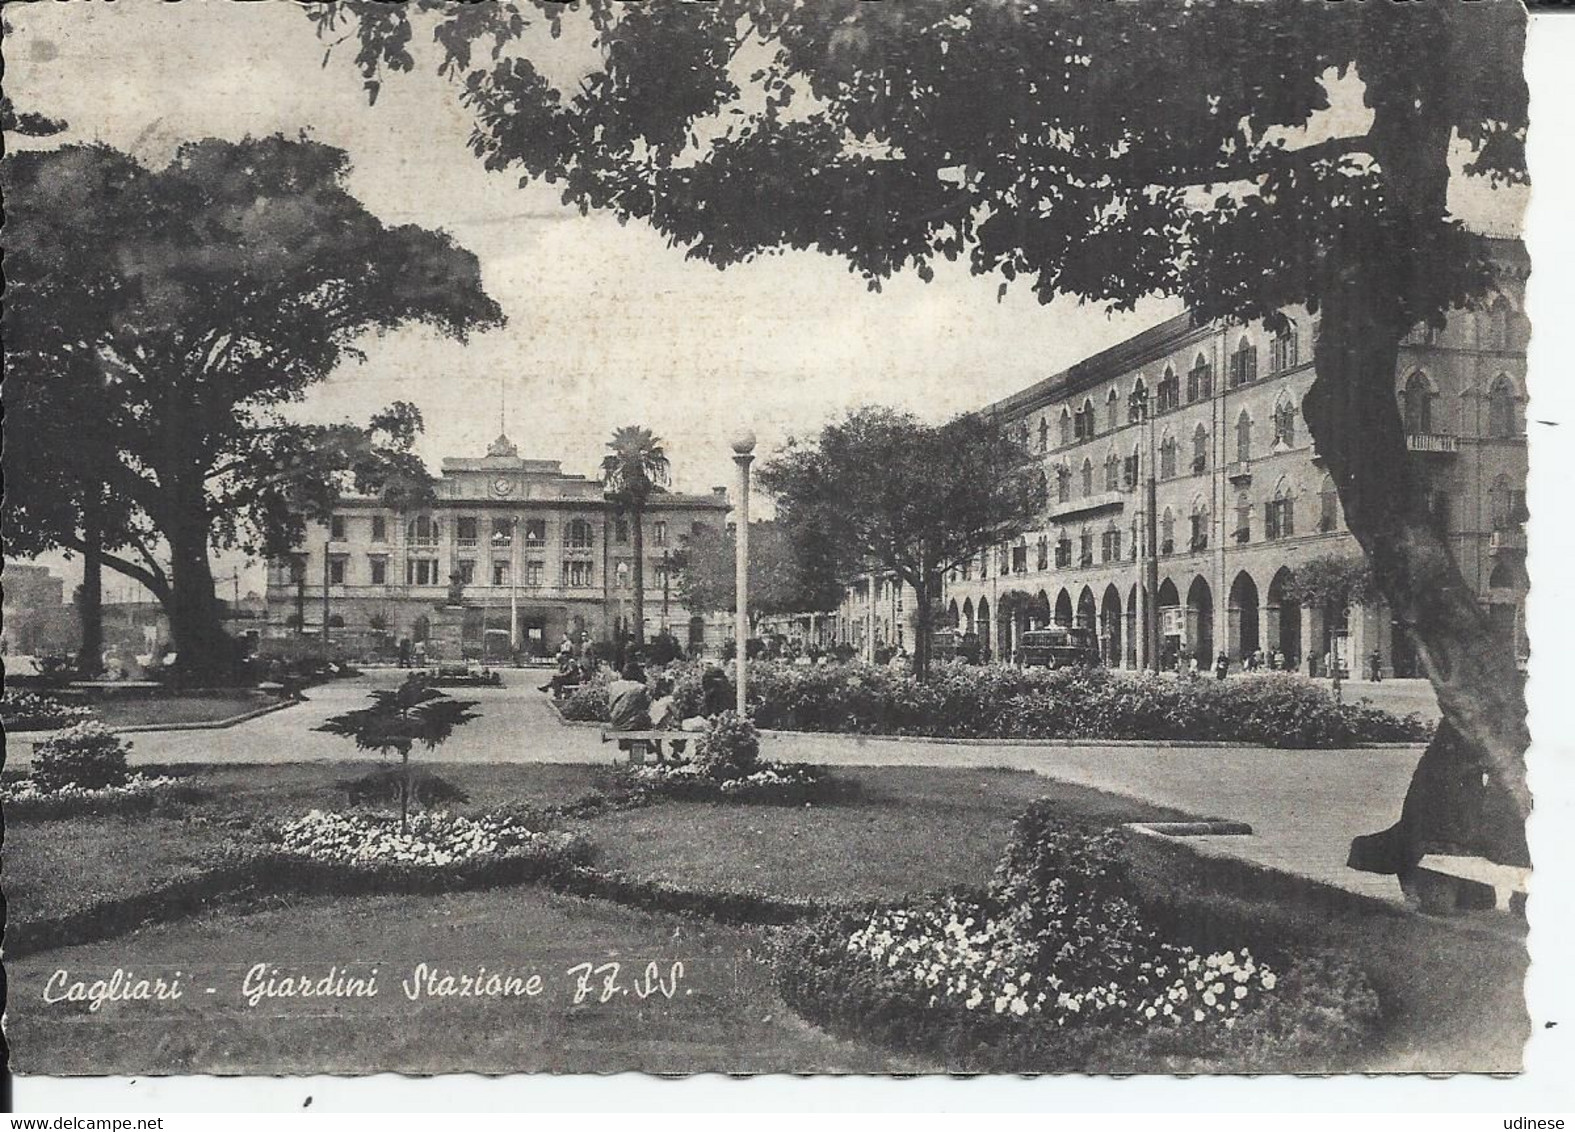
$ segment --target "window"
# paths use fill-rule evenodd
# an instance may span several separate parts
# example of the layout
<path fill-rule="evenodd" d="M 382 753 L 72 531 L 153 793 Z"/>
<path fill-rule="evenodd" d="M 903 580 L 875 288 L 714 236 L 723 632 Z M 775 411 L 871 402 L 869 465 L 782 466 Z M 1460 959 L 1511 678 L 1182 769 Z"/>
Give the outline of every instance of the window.
<path fill-rule="evenodd" d="M 1480 336 L 1480 347 L 1485 350 L 1504 350 L 1510 348 L 1510 328 L 1513 312 L 1507 300 L 1500 294 L 1479 318 L 1479 324 L 1482 328 Z"/>
<path fill-rule="evenodd" d="M 1060 442 L 1062 446 L 1069 445 L 1073 438 L 1073 428 L 1071 415 L 1067 409 L 1063 408 L 1060 420 Z"/>
<path fill-rule="evenodd" d="M 1507 375 L 1500 375 L 1491 386 L 1488 402 L 1489 412 L 1489 436 L 1493 438 L 1509 438 L 1517 435 L 1514 390 Z"/>
<path fill-rule="evenodd" d="M 1129 399 L 1128 408 L 1128 423 L 1136 423 L 1142 419 L 1147 405 L 1147 391 L 1145 383 L 1140 376 L 1136 381 Z"/>
<path fill-rule="evenodd" d="M 1137 560 L 1142 543 L 1141 531 L 1138 516 L 1134 515 L 1130 527 L 1129 557 L 1133 561 Z"/>
<path fill-rule="evenodd" d="M 668 545 L 668 523 L 665 521 L 656 521 L 652 527 L 653 542 L 655 546 L 662 547 Z"/>
<path fill-rule="evenodd" d="M 1251 541 L 1251 530 L 1252 505 L 1250 499 L 1243 493 L 1238 498 L 1236 507 L 1235 526 L 1233 533 L 1234 541 L 1238 544 L 1245 544 Z"/>
<path fill-rule="evenodd" d="M 1011 573 L 1027 573 L 1027 547 L 1024 543 L 1011 547 Z"/>
<path fill-rule="evenodd" d="M 1273 416 L 1274 438 L 1274 445 L 1278 448 L 1294 447 L 1296 428 L 1296 410 L 1289 398 L 1282 398 L 1276 405 Z"/>
<path fill-rule="evenodd" d="M 475 578 L 475 559 L 457 559 L 455 572 L 458 574 L 460 582 L 465 585 L 473 585 Z"/>
<path fill-rule="evenodd" d="M 1058 503 L 1066 503 L 1070 501 L 1071 493 L 1071 472 L 1064 464 L 1056 468 L 1057 488 L 1057 497 Z"/>
<path fill-rule="evenodd" d="M 591 524 L 583 519 L 574 519 L 568 524 L 567 533 L 567 546 L 571 549 L 590 549 L 593 545 L 593 533 Z"/>
<path fill-rule="evenodd" d="M 492 565 L 492 586 L 506 586 L 510 584 L 510 563 L 505 560 L 495 560 Z"/>
<path fill-rule="evenodd" d="M 345 584 L 346 568 L 346 559 L 341 556 L 331 556 L 328 562 L 329 584 L 340 585 Z"/>
<path fill-rule="evenodd" d="M 493 518 L 491 525 L 491 544 L 495 547 L 507 547 L 512 545 L 513 539 L 513 531 L 514 521 L 510 518 Z"/>
<path fill-rule="evenodd" d="M 1036 567 L 1040 572 L 1049 568 L 1049 541 L 1047 536 L 1041 535 L 1038 539 L 1036 545 Z"/>
<path fill-rule="evenodd" d="M 1243 409 L 1238 418 L 1236 426 L 1236 462 L 1246 464 L 1251 460 L 1252 440 L 1252 421 L 1247 411 Z"/>
<path fill-rule="evenodd" d="M 544 547 L 546 543 L 546 521 L 541 519 L 529 519 L 524 522 L 524 542 L 527 547 L 538 548 Z"/>
<path fill-rule="evenodd" d="M 379 555 L 369 557 L 368 562 L 371 585 L 386 585 L 387 575 L 387 558 Z"/>
<path fill-rule="evenodd" d="M 1175 521 L 1171 509 L 1167 508 L 1161 517 L 1160 530 L 1160 554 L 1167 556 L 1174 553 L 1175 543 Z"/>
<path fill-rule="evenodd" d="M 1119 427 L 1119 395 L 1113 387 L 1108 393 L 1106 401 L 1106 421 L 1107 429 L 1113 430 Z"/>
<path fill-rule="evenodd" d="M 439 523 L 430 516 L 422 515 L 410 522 L 407 526 L 407 542 L 412 544 L 429 546 L 437 544 L 439 537 Z"/>
<path fill-rule="evenodd" d="M 1048 452 L 1049 442 L 1049 426 L 1045 418 L 1041 416 L 1038 427 L 1038 449 L 1040 453 Z"/>
<path fill-rule="evenodd" d="M 1255 346 L 1251 345 L 1246 337 L 1241 337 L 1236 350 L 1231 356 L 1230 363 L 1229 385 L 1234 388 L 1251 382 L 1257 378 L 1257 362 Z"/>
<path fill-rule="evenodd" d="M 1112 451 L 1107 457 L 1105 464 L 1104 488 L 1106 492 L 1115 492 L 1121 489 L 1121 459 Z"/>
<path fill-rule="evenodd" d="M 306 577 L 306 563 L 304 558 L 297 556 L 289 559 L 287 564 L 290 584 L 299 586 L 305 583 Z"/>
<path fill-rule="evenodd" d="M 1208 469 L 1208 456 L 1209 436 L 1205 427 L 1200 423 L 1195 430 L 1193 438 L 1193 451 L 1191 469 L 1194 474 L 1202 473 Z"/>
<path fill-rule="evenodd" d="M 1295 533 L 1294 514 L 1294 501 L 1283 487 L 1276 491 L 1275 497 L 1265 503 L 1264 537 L 1270 540 L 1292 537 Z"/>
<path fill-rule="evenodd" d="M 540 587 L 544 585 L 545 579 L 544 562 L 540 560 L 527 560 L 523 565 L 523 584 L 527 587 Z"/>
<path fill-rule="evenodd" d="M 614 577 L 614 587 L 621 589 L 631 589 L 632 577 L 632 567 L 629 559 L 617 559 L 613 565 Z"/>
<path fill-rule="evenodd" d="M 1173 437 L 1167 436 L 1162 442 L 1160 448 L 1160 479 L 1170 479 L 1176 477 L 1177 444 Z"/>
<path fill-rule="evenodd" d="M 387 541 L 387 524 L 386 517 L 381 515 L 374 515 L 371 521 L 372 532 L 371 537 L 373 542 L 383 543 Z"/>
<path fill-rule="evenodd" d="M 1173 370 L 1167 366 L 1158 388 L 1158 397 L 1157 412 L 1164 412 L 1179 407 L 1180 401 L 1180 382 Z"/>
<path fill-rule="evenodd" d="M 1298 364 L 1298 340 L 1294 327 L 1288 327 L 1276 335 L 1271 344 L 1271 368 L 1273 372 L 1279 372 L 1293 368 Z"/>
<path fill-rule="evenodd" d="M 344 515 L 335 514 L 330 517 L 330 538 L 335 541 L 344 541 L 346 537 L 346 519 Z"/>
<path fill-rule="evenodd" d="M 1512 489 L 1508 475 L 1500 474 L 1495 480 L 1489 492 L 1491 518 L 1494 530 L 1510 529 L 1526 521 L 1528 517 L 1524 490 Z"/>
<path fill-rule="evenodd" d="M 1329 533 L 1337 530 L 1339 512 L 1338 497 L 1332 477 L 1326 475 L 1320 489 L 1320 501 L 1319 532 Z"/>
<path fill-rule="evenodd" d="M 983 550 L 979 552 L 978 560 L 979 576 L 982 581 L 989 577 L 989 554 L 988 550 Z"/>
<path fill-rule="evenodd" d="M 478 520 L 474 517 L 461 517 L 456 519 L 456 541 L 458 546 L 464 548 L 474 548 L 478 542 Z"/>
<path fill-rule="evenodd" d="M 1107 563 L 1120 560 L 1121 552 L 1121 531 L 1113 526 L 1104 531 L 1102 535 L 1101 556 L 1101 561 Z"/>
<path fill-rule="evenodd" d="M 1055 560 L 1057 568 L 1065 568 L 1071 566 L 1072 550 L 1072 542 L 1070 536 L 1062 532 L 1056 544 Z"/>
<path fill-rule="evenodd" d="M 1079 440 L 1092 438 L 1095 434 L 1096 428 L 1094 409 L 1091 400 L 1085 399 L 1085 401 L 1074 417 L 1074 435 Z"/>
<path fill-rule="evenodd" d="M 1133 453 L 1123 459 L 1123 486 L 1129 490 L 1135 489 L 1138 483 L 1141 469 L 1139 452 L 1135 448 Z"/>
<path fill-rule="evenodd" d="M 1082 568 L 1094 565 L 1094 536 L 1092 532 L 1085 529 L 1080 533 L 1079 544 L 1079 564 Z"/>
<path fill-rule="evenodd" d="M 1081 476 L 1082 496 L 1087 497 L 1093 494 L 1094 474 L 1091 459 L 1086 458 L 1083 462 Z"/>
<path fill-rule="evenodd" d="M 1190 516 L 1189 549 L 1194 552 L 1199 552 L 1207 549 L 1209 544 L 1209 513 L 1207 507 L 1195 501 L 1193 511 Z"/>
<path fill-rule="evenodd" d="M 429 558 L 409 558 L 406 560 L 407 570 L 406 585 L 435 585 L 440 584 L 440 578 L 437 559 Z"/>
<path fill-rule="evenodd" d="M 1189 403 L 1212 397 L 1212 368 L 1206 361 L 1203 355 L 1199 354 L 1188 374 L 1187 387 L 1187 399 Z"/>
<path fill-rule="evenodd" d="M 562 576 L 564 586 L 572 588 L 581 588 L 590 587 L 593 583 L 592 570 L 592 563 L 581 560 L 568 560 L 562 563 Z"/>
<path fill-rule="evenodd" d="M 619 518 L 614 520 L 614 538 L 616 543 L 621 544 L 627 544 L 629 540 L 629 526 L 627 520 Z"/>
<path fill-rule="evenodd" d="M 1408 376 L 1401 395 L 1402 409 L 1405 431 L 1411 435 L 1424 435 L 1432 432 L 1432 411 L 1434 396 L 1430 381 L 1420 370 Z"/>

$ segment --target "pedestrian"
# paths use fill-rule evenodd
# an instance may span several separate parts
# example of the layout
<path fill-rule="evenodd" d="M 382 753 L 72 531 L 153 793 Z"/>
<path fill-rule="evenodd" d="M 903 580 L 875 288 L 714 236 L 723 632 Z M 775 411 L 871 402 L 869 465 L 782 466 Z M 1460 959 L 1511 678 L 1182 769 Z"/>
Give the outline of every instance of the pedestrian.
<path fill-rule="evenodd" d="M 407 638 L 401 638 L 398 644 L 398 664 L 401 669 L 406 669 L 410 667 L 412 648 L 411 641 Z"/>
<path fill-rule="evenodd" d="M 1285 657 L 1283 652 L 1279 650 L 1275 650 L 1271 658 L 1271 668 L 1276 671 L 1283 670 L 1285 666 Z"/>
<path fill-rule="evenodd" d="M 1229 669 L 1229 656 L 1222 650 L 1217 656 L 1215 664 L 1215 672 L 1217 680 L 1222 680 L 1226 679 Z"/>
<path fill-rule="evenodd" d="M 1335 677 L 1338 675 L 1335 670 L 1333 654 L 1326 650 L 1323 656 L 1322 664 L 1324 676 Z"/>
<path fill-rule="evenodd" d="M 1200 670 L 1200 663 L 1197 655 L 1193 655 L 1189 661 L 1188 672 L 1191 677 L 1198 677 Z"/>
<path fill-rule="evenodd" d="M 1370 655 L 1370 660 L 1371 678 L 1373 682 L 1381 682 L 1383 677 L 1382 672 L 1382 660 L 1380 650 L 1374 649 Z"/>
<path fill-rule="evenodd" d="M 644 674 L 637 664 L 630 662 L 624 667 L 620 679 L 608 684 L 611 729 L 617 731 L 637 731 L 651 729 L 650 711 L 651 701 L 645 682 Z"/>

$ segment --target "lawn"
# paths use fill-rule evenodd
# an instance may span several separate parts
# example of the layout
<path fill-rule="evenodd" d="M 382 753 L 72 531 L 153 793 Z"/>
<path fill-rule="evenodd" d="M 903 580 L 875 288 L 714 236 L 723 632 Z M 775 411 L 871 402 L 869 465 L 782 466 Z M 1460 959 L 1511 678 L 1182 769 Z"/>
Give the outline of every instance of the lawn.
<path fill-rule="evenodd" d="M 666 880 L 684 887 L 731 890 L 764 888 L 775 895 L 836 901 L 885 898 L 986 883 L 1007 841 L 1013 819 L 1036 798 L 1053 797 L 1070 820 L 1107 826 L 1130 821 L 1175 820 L 1190 815 L 1054 781 L 1026 771 L 995 769 L 868 767 L 837 769 L 837 778 L 858 787 L 851 801 L 803 807 L 672 802 L 598 816 L 581 824 L 597 849 L 596 864 L 640 877 Z"/>
<path fill-rule="evenodd" d="M 249 913 L 230 908 L 106 943 L 67 948 L 7 964 L 11 987 L 7 1029 L 16 1072 L 67 1074 L 394 1072 L 781 1072 L 920 1072 L 937 1067 L 859 1044 L 834 1040 L 803 1023 L 776 998 L 758 954 L 761 935 L 522 888 L 412 900 L 383 897 L 307 899 Z M 434 966 L 541 974 L 543 990 L 537 999 L 407 999 L 398 985 L 422 962 Z M 118 966 L 145 978 L 182 972 L 182 1000 L 110 1003 L 94 1014 L 78 1004 L 42 1002 L 44 984 L 57 968 L 76 978 L 104 978 Z M 377 967 L 379 992 L 374 999 L 264 999 L 252 1009 L 240 994 L 246 970 L 256 963 L 321 978 L 334 964 L 364 976 Z M 572 1003 L 576 964 L 621 962 L 620 982 L 630 989 L 651 960 L 667 975 L 675 959 L 685 964 L 674 996 L 617 994 L 608 1002 Z"/>
<path fill-rule="evenodd" d="M 95 719 L 112 728 L 220 722 L 277 702 L 270 698 L 248 693 L 155 697 L 149 698 L 113 697 L 91 703 Z"/>

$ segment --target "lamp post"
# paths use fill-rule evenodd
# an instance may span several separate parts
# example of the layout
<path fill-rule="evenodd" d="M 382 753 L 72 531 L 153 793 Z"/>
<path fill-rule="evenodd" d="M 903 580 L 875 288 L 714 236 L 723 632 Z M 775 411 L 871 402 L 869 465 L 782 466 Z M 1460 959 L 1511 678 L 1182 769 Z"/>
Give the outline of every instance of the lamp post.
<path fill-rule="evenodd" d="M 735 622 L 736 710 L 741 717 L 746 713 L 747 645 L 748 634 L 747 609 L 750 468 L 757 439 L 752 431 L 743 429 L 734 436 L 731 442 L 738 471 L 738 499 L 735 510 L 736 532 L 735 586 L 736 590 Z"/>

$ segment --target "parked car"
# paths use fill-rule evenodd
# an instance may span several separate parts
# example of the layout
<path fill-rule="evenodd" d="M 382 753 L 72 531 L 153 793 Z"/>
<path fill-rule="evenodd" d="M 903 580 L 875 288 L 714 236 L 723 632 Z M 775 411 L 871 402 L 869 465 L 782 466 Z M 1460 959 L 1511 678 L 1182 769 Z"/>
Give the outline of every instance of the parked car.
<path fill-rule="evenodd" d="M 1045 667 L 1053 669 L 1071 666 L 1096 666 L 1102 663 L 1092 629 L 1068 626 L 1052 626 L 1047 628 L 1030 630 L 1023 633 L 1018 646 L 1017 661 L 1025 667 Z"/>

